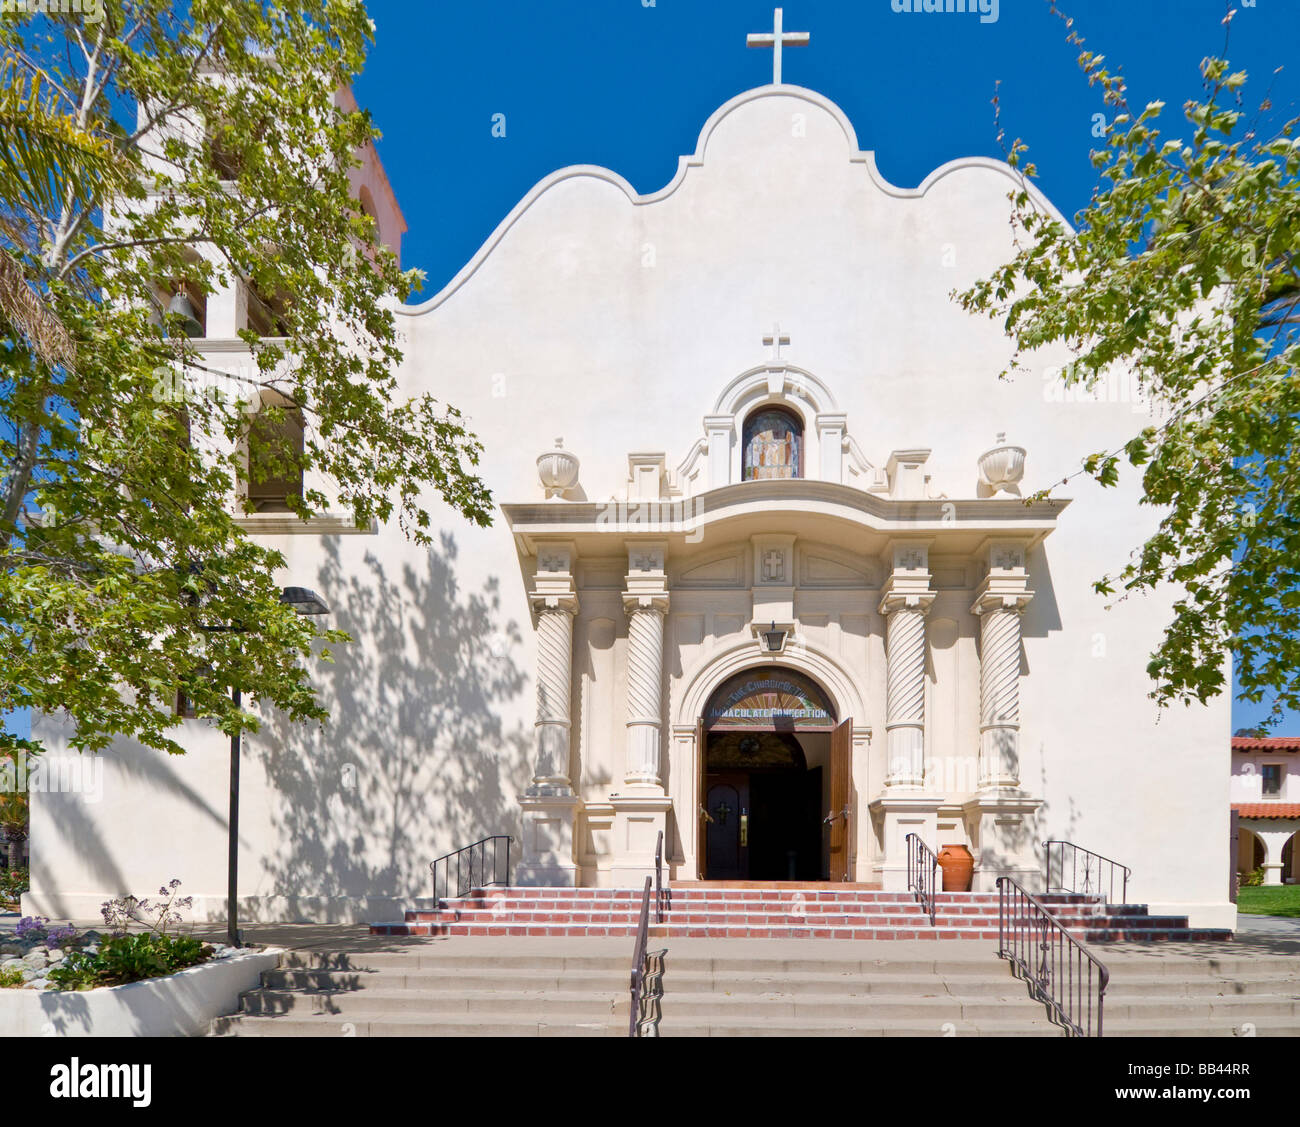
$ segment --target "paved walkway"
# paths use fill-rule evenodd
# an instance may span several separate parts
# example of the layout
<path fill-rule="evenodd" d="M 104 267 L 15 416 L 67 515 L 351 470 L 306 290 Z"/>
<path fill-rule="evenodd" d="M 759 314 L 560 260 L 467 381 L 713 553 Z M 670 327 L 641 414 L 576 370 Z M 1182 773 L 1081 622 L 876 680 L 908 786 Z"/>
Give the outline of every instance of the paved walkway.
<path fill-rule="evenodd" d="M 1300 917 L 1250 915 L 1239 912 L 1237 936 L 1252 939 L 1260 937 L 1300 939 Z"/>

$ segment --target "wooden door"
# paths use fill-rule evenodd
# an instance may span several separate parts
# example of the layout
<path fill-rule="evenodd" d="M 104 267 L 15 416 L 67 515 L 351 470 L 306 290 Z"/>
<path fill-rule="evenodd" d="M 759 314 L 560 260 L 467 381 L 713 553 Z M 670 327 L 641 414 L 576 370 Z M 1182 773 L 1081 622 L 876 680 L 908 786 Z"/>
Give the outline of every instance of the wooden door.
<path fill-rule="evenodd" d="M 706 824 L 707 855 L 708 863 L 705 874 L 708 879 L 745 880 L 750 876 L 748 835 L 750 814 L 749 778 L 747 774 L 718 774 L 709 776 L 705 804 L 709 819 Z"/>
<path fill-rule="evenodd" d="M 844 882 L 850 879 L 851 784 L 852 762 L 852 721 L 847 719 L 832 732 L 830 755 L 831 774 L 830 791 L 830 808 L 825 819 L 830 828 L 829 857 L 829 879 L 833 882 Z"/>
<path fill-rule="evenodd" d="M 695 746 L 697 783 L 696 792 L 697 804 L 696 827 L 696 856 L 698 867 L 698 879 L 705 879 L 707 871 L 707 826 L 709 817 L 705 805 L 706 746 L 703 720 L 697 720 L 695 734 Z"/>

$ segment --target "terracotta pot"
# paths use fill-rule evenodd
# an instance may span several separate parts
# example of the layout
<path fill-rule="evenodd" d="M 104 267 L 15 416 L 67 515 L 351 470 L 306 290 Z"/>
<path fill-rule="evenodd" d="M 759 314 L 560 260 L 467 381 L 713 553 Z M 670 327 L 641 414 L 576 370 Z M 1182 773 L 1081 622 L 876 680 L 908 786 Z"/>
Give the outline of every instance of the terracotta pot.
<path fill-rule="evenodd" d="M 972 882 L 974 865 L 973 855 L 965 845 L 956 844 L 943 846 L 937 855 L 938 863 L 943 873 L 943 892 L 970 892 Z"/>

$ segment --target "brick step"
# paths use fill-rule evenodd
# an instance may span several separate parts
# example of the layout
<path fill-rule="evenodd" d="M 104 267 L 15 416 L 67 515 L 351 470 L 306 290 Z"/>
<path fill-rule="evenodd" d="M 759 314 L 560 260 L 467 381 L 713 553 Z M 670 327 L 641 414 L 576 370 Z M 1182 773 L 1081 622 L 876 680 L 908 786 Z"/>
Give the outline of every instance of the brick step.
<path fill-rule="evenodd" d="M 916 902 L 858 902 L 802 904 L 735 901 L 675 901 L 667 908 L 670 914 L 710 912 L 734 912 L 777 915 L 832 916 L 838 914 L 925 914 Z M 405 909 L 405 914 L 423 920 L 444 914 L 525 915 L 551 913 L 638 916 L 640 906 L 617 902 L 608 904 L 560 901 L 503 902 L 451 902 L 441 907 L 413 907 Z M 1125 916 L 1142 917 L 1149 915 L 1145 905 L 1126 905 L 1107 908 L 1100 905 L 1064 905 L 1053 910 L 1053 916 L 1065 919 L 1084 919 L 1098 916 L 1117 917 Z M 948 916 L 976 916 L 984 918 L 998 918 L 997 906 L 969 905 L 937 905 L 937 914 Z"/>
<path fill-rule="evenodd" d="M 1184 926 L 1175 928 L 1165 928 L 1087 929 L 1082 932 L 1082 938 L 1088 943 L 1113 943 L 1134 942 L 1138 943 L 1161 942 L 1177 943 L 1182 942 L 1200 943 L 1233 941 L 1233 932 L 1225 929 L 1192 929 Z"/>
<path fill-rule="evenodd" d="M 810 938 L 877 940 L 923 939 L 996 940 L 1001 936 L 996 924 L 963 926 L 898 925 L 894 926 L 817 924 L 805 925 L 768 923 L 687 925 L 671 922 L 649 927 L 650 938 L 734 938 L 765 939 Z M 636 935 L 637 925 L 630 923 L 531 923 L 487 922 L 378 924 L 371 927 L 371 933 L 392 936 L 450 936 L 623 937 Z M 1152 942 L 1225 942 L 1231 940 L 1232 932 L 1207 929 L 1172 928 L 1161 925 L 1148 928 L 1074 928 L 1074 934 L 1089 943 Z"/>
<path fill-rule="evenodd" d="M 798 896 L 808 903 L 838 903 L 847 901 L 869 903 L 917 903 L 916 895 L 908 892 L 883 892 L 854 889 L 839 891 L 822 891 L 815 889 L 767 891 L 750 889 L 700 888 L 689 885 L 675 885 L 667 890 L 673 900 L 734 900 L 788 903 Z M 444 903 L 459 903 L 474 900 L 532 901 L 537 900 L 624 902 L 640 905 L 642 890 L 620 889 L 583 889 L 547 887 L 529 888 L 496 886 L 474 890 L 462 897 L 443 898 Z M 998 905 L 999 898 L 996 893 L 937 893 L 936 904 Z M 1048 894 L 1039 898 L 1046 904 L 1090 904 L 1103 902 L 1103 897 L 1078 894 Z M 435 906 L 432 897 L 417 898 L 417 906 L 424 908 Z"/>
<path fill-rule="evenodd" d="M 755 901 L 787 904 L 798 898 L 807 903 L 918 903 L 916 895 L 904 892 L 878 892 L 855 890 L 831 893 L 814 891 L 798 892 L 764 892 L 752 890 L 711 888 L 701 889 L 678 885 L 666 890 L 674 901 L 699 900 Z M 577 889 L 552 887 L 531 889 L 491 887 L 472 891 L 463 896 L 439 898 L 441 903 L 452 904 L 479 901 L 494 902 L 504 900 L 512 902 L 551 900 L 569 902 L 620 903 L 638 906 L 643 896 L 640 890 Z M 936 895 L 936 904 L 986 905 L 996 908 L 999 900 L 995 893 L 940 893 Z M 1048 904 L 1092 904 L 1105 903 L 1102 897 L 1054 894 L 1039 898 Z M 432 897 L 416 897 L 415 905 L 425 909 L 436 905 Z"/>
<path fill-rule="evenodd" d="M 678 909 L 668 914 L 664 923 L 679 927 L 738 924 L 777 924 L 787 927 L 797 924 L 809 927 L 931 927 L 930 916 L 919 911 L 844 910 L 833 913 L 793 913 L 789 911 L 752 911 L 736 905 L 736 910 L 697 911 Z M 616 911 L 461 911 L 407 911 L 404 923 L 483 924 L 599 924 L 606 926 L 637 926 L 641 914 Z M 1057 915 L 1065 927 L 1099 929 L 1120 928 L 1166 929 L 1188 927 L 1185 916 L 1097 915 Z M 985 913 L 936 913 L 934 927 L 998 927 L 998 916 Z"/>
<path fill-rule="evenodd" d="M 998 929 L 973 928 L 931 929 L 927 922 L 923 928 L 904 928 L 764 926 L 758 925 L 676 927 L 671 924 L 649 926 L 650 939 L 681 938 L 743 938 L 755 939 L 834 938 L 878 940 L 919 939 L 968 939 L 997 940 Z M 468 936 L 491 937 L 524 936 L 549 937 L 634 937 L 637 930 L 636 925 L 564 924 L 474 924 L 415 923 L 371 925 L 372 933 L 393 936 Z"/>

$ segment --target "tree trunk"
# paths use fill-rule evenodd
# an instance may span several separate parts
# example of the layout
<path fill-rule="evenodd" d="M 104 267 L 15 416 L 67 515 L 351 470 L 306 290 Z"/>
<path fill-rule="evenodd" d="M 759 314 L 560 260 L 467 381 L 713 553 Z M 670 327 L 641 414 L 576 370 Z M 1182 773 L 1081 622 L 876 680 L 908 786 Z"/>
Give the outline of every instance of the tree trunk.
<path fill-rule="evenodd" d="M 25 835 L 18 833 L 9 833 L 7 837 L 8 867 L 11 871 L 21 868 L 21 845 Z"/>

